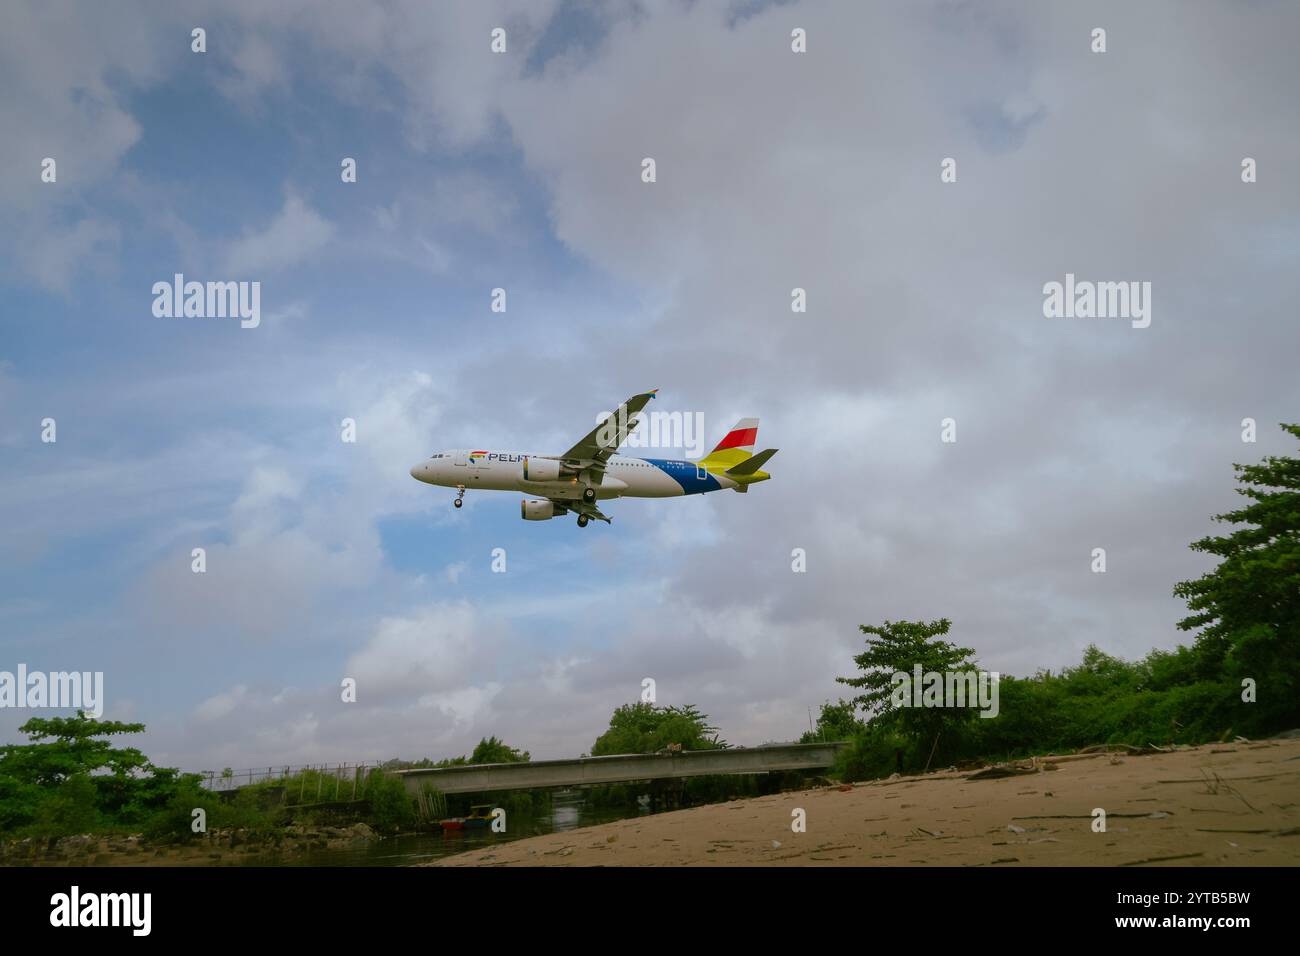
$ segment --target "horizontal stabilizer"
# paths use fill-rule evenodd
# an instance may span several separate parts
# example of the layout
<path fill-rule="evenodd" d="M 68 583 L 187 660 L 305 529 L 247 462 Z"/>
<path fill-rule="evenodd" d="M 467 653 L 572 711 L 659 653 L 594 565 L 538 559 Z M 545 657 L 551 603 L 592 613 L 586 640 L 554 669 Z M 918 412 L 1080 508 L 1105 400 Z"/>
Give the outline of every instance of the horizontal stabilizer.
<path fill-rule="evenodd" d="M 753 475 L 777 453 L 778 449 L 767 449 L 742 461 L 726 471 L 726 475 L 732 477 Z"/>

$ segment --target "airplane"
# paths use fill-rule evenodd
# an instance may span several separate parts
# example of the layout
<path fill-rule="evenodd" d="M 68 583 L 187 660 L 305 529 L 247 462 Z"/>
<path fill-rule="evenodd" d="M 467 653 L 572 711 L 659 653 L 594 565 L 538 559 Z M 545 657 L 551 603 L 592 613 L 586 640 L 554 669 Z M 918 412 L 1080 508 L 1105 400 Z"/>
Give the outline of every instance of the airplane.
<path fill-rule="evenodd" d="M 756 418 L 744 418 L 727 433 L 709 455 L 697 461 L 636 458 L 614 454 L 638 423 L 636 416 L 656 395 L 658 389 L 631 397 L 563 455 L 541 455 L 485 450 L 453 450 L 436 453 L 410 469 L 410 474 L 419 481 L 458 490 L 453 505 L 459 509 L 467 489 L 523 492 L 541 497 L 520 502 L 523 520 L 547 520 L 573 512 L 580 528 L 594 519 L 612 523 L 612 519 L 600 511 L 595 502 L 623 497 L 661 498 L 705 493 L 729 488 L 744 494 L 754 484 L 772 477 L 761 469 L 778 451 L 772 448 L 753 454 L 759 424 Z"/>

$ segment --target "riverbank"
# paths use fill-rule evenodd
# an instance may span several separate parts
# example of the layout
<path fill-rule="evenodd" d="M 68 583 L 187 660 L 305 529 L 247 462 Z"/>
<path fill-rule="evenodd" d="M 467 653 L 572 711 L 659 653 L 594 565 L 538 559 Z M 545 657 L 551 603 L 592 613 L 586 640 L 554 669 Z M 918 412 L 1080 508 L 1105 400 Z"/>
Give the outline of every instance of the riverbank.
<path fill-rule="evenodd" d="M 31 838 L 0 842 L 0 866 L 200 866 L 254 864 L 277 865 L 319 851 L 338 851 L 372 843 L 380 836 L 364 822 L 345 827 L 292 826 L 268 833 L 238 829 L 215 830 L 186 843 L 152 843 L 140 834 L 81 835 L 58 838 Z"/>
<path fill-rule="evenodd" d="M 443 866 L 1139 866 L 1161 865 L 1292 866 L 1300 864 L 1300 739 L 1192 746 L 1144 755 L 1101 753 L 1041 758 L 980 775 L 953 770 L 846 786 L 804 790 L 683 810 L 491 846 L 425 864 Z M 806 833 L 791 832 L 795 810 L 805 811 Z M 1094 832 L 1094 809 L 1106 810 L 1105 832 Z"/>

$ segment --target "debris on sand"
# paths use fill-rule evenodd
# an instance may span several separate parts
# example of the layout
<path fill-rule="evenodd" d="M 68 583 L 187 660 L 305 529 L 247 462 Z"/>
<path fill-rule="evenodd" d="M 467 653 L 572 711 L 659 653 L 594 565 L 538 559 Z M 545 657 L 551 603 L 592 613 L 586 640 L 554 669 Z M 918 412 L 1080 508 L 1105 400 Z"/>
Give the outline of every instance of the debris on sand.
<path fill-rule="evenodd" d="M 1154 857 L 1121 863 L 1118 866 L 1135 866 L 1153 863 L 1190 859 L 1203 856 L 1204 853 L 1195 853 L 1183 854 L 1170 856 Z"/>
<path fill-rule="evenodd" d="M 1058 769 L 1053 763 L 1040 762 L 1039 758 L 1031 758 L 1027 761 L 1018 761 L 996 764 L 969 775 L 964 779 L 971 780 L 993 779 L 1034 774 L 1044 771 Z"/>

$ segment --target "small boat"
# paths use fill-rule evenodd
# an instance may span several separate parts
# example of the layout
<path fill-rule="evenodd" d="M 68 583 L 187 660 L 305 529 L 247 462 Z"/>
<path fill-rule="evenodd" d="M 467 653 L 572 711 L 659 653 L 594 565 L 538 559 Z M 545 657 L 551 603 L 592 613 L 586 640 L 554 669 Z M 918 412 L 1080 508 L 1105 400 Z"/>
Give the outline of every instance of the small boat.
<path fill-rule="evenodd" d="M 486 828 L 491 824 L 493 806 L 489 805 L 475 805 L 470 808 L 470 814 L 463 819 L 463 827 L 467 829 L 477 829 Z"/>
<path fill-rule="evenodd" d="M 444 831 L 460 831 L 464 829 L 466 823 L 465 818 L 461 817 L 450 818 L 439 821 L 439 827 Z"/>

